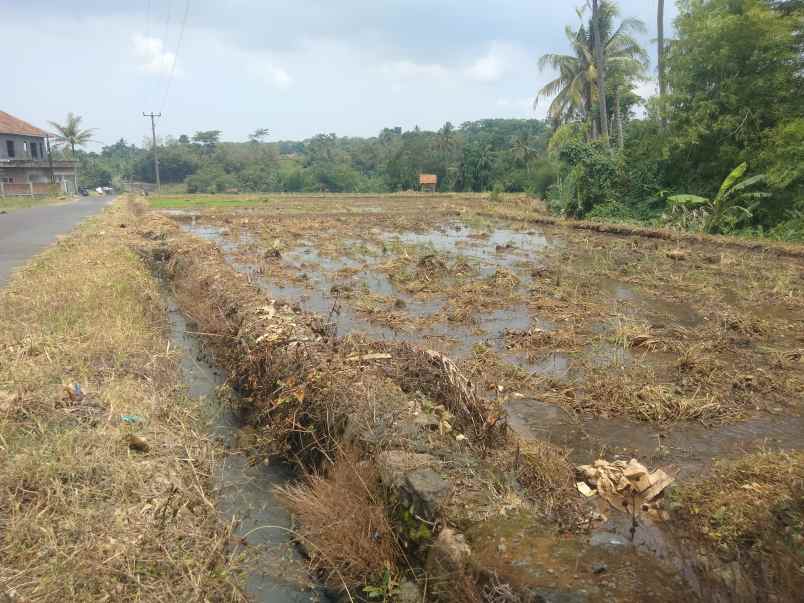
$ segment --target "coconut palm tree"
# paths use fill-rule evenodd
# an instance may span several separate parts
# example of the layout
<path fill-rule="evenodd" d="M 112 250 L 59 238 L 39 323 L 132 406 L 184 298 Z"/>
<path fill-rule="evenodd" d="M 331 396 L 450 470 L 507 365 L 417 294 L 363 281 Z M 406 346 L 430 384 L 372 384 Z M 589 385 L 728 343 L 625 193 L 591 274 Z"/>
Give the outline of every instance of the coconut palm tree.
<path fill-rule="evenodd" d="M 55 128 L 58 134 L 58 141 L 62 144 L 69 145 L 73 156 L 75 156 L 75 152 L 76 146 L 82 146 L 90 142 L 95 129 L 83 129 L 80 127 L 83 118 L 70 112 L 67 116 L 66 124 L 62 125 L 52 121 L 49 122 L 52 127 Z"/>
<path fill-rule="evenodd" d="M 565 31 L 573 54 L 544 54 L 539 61 L 539 69 L 551 68 L 558 71 L 558 77 L 546 84 L 537 94 L 536 104 L 543 98 L 553 98 L 548 110 L 548 116 L 556 125 L 572 121 L 587 120 L 591 122 L 592 137 L 596 138 L 603 119 L 609 119 L 598 114 L 595 119 L 595 105 L 599 102 L 598 79 L 598 69 L 596 68 L 594 35 L 591 23 L 574 30 L 567 26 Z M 624 19 L 615 27 L 619 11 L 615 2 L 605 1 L 600 3 L 598 11 L 599 32 L 603 51 L 603 59 L 607 71 L 628 76 L 632 81 L 641 75 L 648 66 L 648 55 L 633 36 L 634 33 L 643 33 L 646 28 L 641 20 L 633 18 Z"/>
<path fill-rule="evenodd" d="M 449 121 L 439 130 L 436 141 L 436 147 L 441 151 L 444 162 L 444 180 L 443 187 L 446 191 L 449 187 L 448 183 L 450 171 L 450 159 L 455 142 L 455 132 L 453 124 Z"/>
<path fill-rule="evenodd" d="M 526 133 L 521 133 L 513 140 L 512 147 L 512 155 L 516 162 L 529 168 L 529 160 L 534 156 L 534 151 L 530 145 L 530 136 Z"/>
<path fill-rule="evenodd" d="M 593 33 L 593 43 L 596 72 L 597 75 L 596 80 L 598 94 L 601 131 L 604 141 L 608 141 L 609 134 L 608 121 L 608 114 L 606 94 L 606 59 L 602 42 L 603 38 L 601 31 L 601 16 L 599 0 L 591 0 L 592 14 L 591 28 Z"/>
<path fill-rule="evenodd" d="M 545 54 L 539 60 L 539 69 L 543 70 L 548 67 L 558 72 L 558 77 L 548 83 L 539 90 L 534 105 L 538 104 L 541 98 L 553 98 L 548 110 L 549 118 L 557 124 L 587 118 L 590 108 L 588 101 L 591 97 L 589 86 L 592 79 L 593 61 L 589 51 L 586 32 L 583 25 L 577 32 L 568 27 L 564 30 L 574 54 Z"/>

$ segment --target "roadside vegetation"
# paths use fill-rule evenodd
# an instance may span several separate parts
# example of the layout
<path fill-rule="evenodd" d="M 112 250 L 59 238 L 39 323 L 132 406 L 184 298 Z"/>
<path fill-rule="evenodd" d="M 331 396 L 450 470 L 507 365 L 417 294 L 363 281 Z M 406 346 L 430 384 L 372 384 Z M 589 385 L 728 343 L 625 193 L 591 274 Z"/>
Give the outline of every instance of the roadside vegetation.
<path fill-rule="evenodd" d="M 166 338 L 166 315 L 159 286 L 138 256 L 125 244 L 125 227 L 132 215 L 119 207 L 93 220 L 32 261 L 0 293 L 0 591 L 4 601 L 242 601 L 238 562 L 230 550 L 230 526 L 220 523 L 209 484 L 219 453 L 217 446 L 203 435 L 197 403 L 186 397 L 179 377 L 176 354 Z"/>
<path fill-rule="evenodd" d="M 39 196 L 33 197 L 25 196 L 0 198 L 0 214 L 3 212 L 11 212 L 16 210 L 39 206 L 73 202 L 76 197 L 61 195 L 56 196 Z"/>

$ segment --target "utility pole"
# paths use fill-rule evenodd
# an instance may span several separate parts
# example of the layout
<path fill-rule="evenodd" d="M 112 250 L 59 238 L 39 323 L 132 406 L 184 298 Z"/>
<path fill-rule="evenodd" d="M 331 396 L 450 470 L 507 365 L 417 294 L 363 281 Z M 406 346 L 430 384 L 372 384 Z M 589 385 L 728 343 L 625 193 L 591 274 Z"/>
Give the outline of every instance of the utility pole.
<path fill-rule="evenodd" d="M 664 31 L 664 0 L 658 0 L 657 20 L 658 38 L 657 42 L 658 60 L 659 93 L 660 103 L 659 110 L 660 120 L 662 127 L 666 127 L 667 123 L 665 112 L 664 100 L 666 93 L 665 64 Z"/>
<path fill-rule="evenodd" d="M 604 54 L 604 50 L 602 46 L 600 27 L 600 17 L 598 0 L 592 0 L 592 5 L 593 37 L 595 49 L 595 60 L 597 68 L 597 81 L 599 93 L 599 103 L 601 134 L 606 144 L 609 144 L 608 112 L 607 108 L 606 89 L 606 68 Z"/>
<path fill-rule="evenodd" d="M 155 118 L 162 116 L 161 112 L 157 114 L 153 113 L 143 113 L 143 117 L 150 117 L 152 125 L 153 148 L 155 173 L 156 178 L 157 192 L 161 192 L 161 187 L 157 142 L 155 130 Z"/>

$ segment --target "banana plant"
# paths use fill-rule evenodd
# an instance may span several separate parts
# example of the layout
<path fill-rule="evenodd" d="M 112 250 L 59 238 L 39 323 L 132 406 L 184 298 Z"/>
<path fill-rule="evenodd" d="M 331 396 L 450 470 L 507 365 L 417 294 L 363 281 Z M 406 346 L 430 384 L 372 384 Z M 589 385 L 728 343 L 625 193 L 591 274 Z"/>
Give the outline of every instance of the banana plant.
<path fill-rule="evenodd" d="M 747 177 L 748 164 L 744 161 L 730 173 L 723 182 L 716 196 L 712 199 L 690 194 L 675 195 L 668 198 L 671 215 L 685 227 L 695 223 L 700 224 L 703 231 L 707 233 L 721 233 L 728 220 L 733 224 L 742 218 L 750 219 L 762 199 L 770 197 L 770 192 L 750 190 L 767 179 L 764 174 Z"/>

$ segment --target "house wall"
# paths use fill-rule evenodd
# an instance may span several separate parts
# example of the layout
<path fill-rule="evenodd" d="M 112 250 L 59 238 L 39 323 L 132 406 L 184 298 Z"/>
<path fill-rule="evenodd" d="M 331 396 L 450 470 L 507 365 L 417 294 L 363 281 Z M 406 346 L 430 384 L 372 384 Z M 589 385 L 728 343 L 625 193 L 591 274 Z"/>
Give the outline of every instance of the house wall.
<path fill-rule="evenodd" d="M 40 155 L 38 159 L 45 158 L 47 150 L 44 142 L 44 138 L 6 134 L 0 133 L 0 159 L 12 159 L 8 155 L 7 150 L 7 141 L 14 141 L 16 154 L 13 159 L 31 159 L 33 158 L 30 152 L 30 144 L 36 143 L 41 144 L 41 149 L 44 155 Z M 29 148 L 26 154 L 24 142 L 29 142 Z"/>
<path fill-rule="evenodd" d="M 50 183 L 50 171 L 48 167 L 44 166 L 41 168 L 32 168 L 4 167 L 0 166 L 0 178 L 10 178 L 13 183 L 21 184 L 30 182 L 35 183 Z"/>
<path fill-rule="evenodd" d="M 55 184 L 51 186 L 51 171 L 49 167 L 34 168 L 4 167 L 0 166 L 0 197 L 5 195 L 30 194 L 52 194 L 56 192 L 75 193 L 75 171 L 68 168 L 54 168 L 53 173 Z M 29 187 L 29 183 L 33 185 L 33 188 Z"/>

